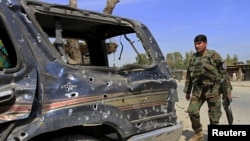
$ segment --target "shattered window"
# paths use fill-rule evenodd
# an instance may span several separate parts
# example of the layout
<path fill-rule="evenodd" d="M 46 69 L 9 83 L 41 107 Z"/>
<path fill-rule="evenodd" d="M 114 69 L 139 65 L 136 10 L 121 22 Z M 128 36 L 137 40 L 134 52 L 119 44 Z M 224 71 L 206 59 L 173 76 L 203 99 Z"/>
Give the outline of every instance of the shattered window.
<path fill-rule="evenodd" d="M 7 31 L 7 29 L 1 17 L 0 20 L 0 32 L 1 30 L 0 39 L 0 71 L 7 68 L 14 68 L 16 66 L 17 62 L 16 52 L 12 42 Z"/>
<path fill-rule="evenodd" d="M 64 62 L 71 65 L 95 66 L 99 66 L 113 68 L 133 65 L 131 66 L 142 67 L 151 63 L 151 60 L 142 43 L 140 37 L 133 28 L 132 24 L 127 21 L 119 21 L 112 18 L 107 19 L 103 18 L 101 19 L 91 19 L 96 17 L 82 18 L 62 17 L 37 13 L 36 16 L 39 23 L 43 30 L 48 36 L 50 39 L 52 46 L 55 47 Z"/>
<path fill-rule="evenodd" d="M 105 56 L 106 58 L 107 56 L 107 62 L 102 66 L 115 67 L 113 68 L 120 67 L 130 65 L 147 65 L 151 64 L 150 59 L 145 51 L 139 38 L 138 39 L 135 33 L 129 33 L 131 34 L 126 34 L 110 38 L 105 40 L 105 43 L 103 47 L 99 48 L 100 49 L 95 51 L 99 52 L 103 52 Z M 92 65 L 91 60 L 92 62 L 95 58 L 94 62 L 100 58 L 96 57 L 91 57 L 90 54 L 89 49 L 88 42 L 84 40 L 78 39 L 69 38 L 65 39 L 63 37 L 63 49 L 64 53 L 62 54 L 62 60 L 63 58 L 64 62 L 72 65 Z M 51 43 L 55 46 L 57 46 L 55 42 L 56 38 L 51 38 Z M 60 52 L 59 48 L 58 51 Z M 104 51 L 101 50 L 104 49 Z M 63 54 L 65 55 L 64 57 Z"/>
<path fill-rule="evenodd" d="M 106 40 L 109 42 L 114 43 L 118 46 L 114 49 L 116 50 L 108 54 L 109 66 L 112 67 L 119 67 L 129 65 L 133 65 L 131 64 L 138 65 L 149 65 L 150 63 L 150 59 L 145 51 L 145 49 L 143 48 L 141 40 L 138 38 L 137 37 L 135 33 L 129 33 L 131 34 L 126 34 L 122 35 L 109 39 Z"/>

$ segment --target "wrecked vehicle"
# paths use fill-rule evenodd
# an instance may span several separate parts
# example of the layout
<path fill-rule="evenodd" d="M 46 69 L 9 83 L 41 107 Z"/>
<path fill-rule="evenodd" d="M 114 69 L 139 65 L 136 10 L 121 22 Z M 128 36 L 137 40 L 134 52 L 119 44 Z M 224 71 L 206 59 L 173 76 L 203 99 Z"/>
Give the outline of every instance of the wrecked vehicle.
<path fill-rule="evenodd" d="M 54 4 L 33 0 L 0 0 L 0 26 L 1 32 L 0 37 L 8 53 L 11 66 L 7 68 L 0 68 L 0 140 L 15 141 L 64 140 L 93 140 L 146 141 L 162 140 L 175 141 L 179 139 L 182 133 L 182 124 L 177 120 L 175 104 L 178 100 L 177 93 L 177 83 L 173 78 L 155 39 L 146 26 L 139 22 L 129 19 L 86 10 L 81 10 L 64 5 Z M 75 61 L 70 53 L 72 46 L 67 44 L 69 40 L 74 42 L 80 51 L 74 51 L 80 53 L 81 58 Z"/>

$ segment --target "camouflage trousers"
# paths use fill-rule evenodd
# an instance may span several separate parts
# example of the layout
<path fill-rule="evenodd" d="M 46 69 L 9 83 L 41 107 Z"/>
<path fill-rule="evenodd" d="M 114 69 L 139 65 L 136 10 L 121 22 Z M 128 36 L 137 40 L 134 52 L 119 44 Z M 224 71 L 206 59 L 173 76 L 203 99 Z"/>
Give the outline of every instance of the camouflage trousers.
<path fill-rule="evenodd" d="M 209 98 L 205 98 L 207 97 L 201 95 L 200 97 L 194 96 L 194 94 L 191 98 L 187 111 L 189 115 L 191 121 L 192 127 L 193 130 L 197 132 L 201 131 L 202 129 L 202 125 L 200 121 L 200 110 L 201 106 L 205 103 L 206 100 L 208 107 L 208 114 L 210 122 L 211 125 L 218 124 L 219 124 L 219 120 L 222 114 L 221 109 L 221 96 L 219 95 Z"/>

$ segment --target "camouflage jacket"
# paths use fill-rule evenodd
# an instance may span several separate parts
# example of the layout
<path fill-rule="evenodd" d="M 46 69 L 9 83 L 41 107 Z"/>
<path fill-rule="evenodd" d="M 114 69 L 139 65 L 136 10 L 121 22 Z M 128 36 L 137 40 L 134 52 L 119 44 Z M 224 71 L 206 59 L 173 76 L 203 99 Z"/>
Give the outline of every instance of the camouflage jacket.
<path fill-rule="evenodd" d="M 185 82 L 185 86 L 183 92 L 189 94 L 193 94 L 199 96 L 203 94 L 207 97 L 212 97 L 212 96 L 220 94 L 220 82 L 223 78 L 226 79 L 227 88 L 227 92 L 231 92 L 232 88 L 227 70 L 223 69 L 222 66 L 222 59 L 220 55 L 216 51 L 212 50 L 207 50 L 206 55 L 201 57 L 196 54 L 198 53 L 194 53 L 190 59 L 189 64 L 187 69 L 187 73 Z"/>

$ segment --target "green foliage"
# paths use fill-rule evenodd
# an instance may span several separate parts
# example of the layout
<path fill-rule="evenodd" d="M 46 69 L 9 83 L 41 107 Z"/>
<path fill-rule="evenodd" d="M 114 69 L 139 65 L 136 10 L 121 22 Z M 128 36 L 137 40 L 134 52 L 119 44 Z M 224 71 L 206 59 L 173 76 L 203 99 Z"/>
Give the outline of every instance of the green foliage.
<path fill-rule="evenodd" d="M 166 63 L 168 64 L 169 68 L 174 70 L 179 69 L 187 69 L 188 63 L 191 57 L 194 52 L 193 50 L 190 51 L 185 53 L 185 58 L 183 58 L 181 53 L 179 52 L 167 53 L 166 58 Z M 233 65 L 237 63 L 238 61 L 238 57 L 237 55 L 233 55 L 233 57 L 232 57 L 228 54 L 225 60 L 227 65 Z M 250 60 L 247 60 L 247 64 L 250 64 Z"/>
<path fill-rule="evenodd" d="M 136 63 L 139 64 L 143 65 L 144 64 L 150 64 L 150 60 L 148 59 L 146 54 L 142 53 L 143 54 L 139 54 L 136 58 Z"/>
<path fill-rule="evenodd" d="M 184 69 L 187 69 L 188 64 L 190 59 L 194 52 L 194 51 L 191 50 L 191 51 L 185 53 L 186 58 L 185 58 L 183 62 L 184 66 Z"/>
<path fill-rule="evenodd" d="M 184 68 L 183 59 L 183 58 L 180 52 L 174 52 L 172 53 L 168 53 L 166 56 L 166 60 L 167 58 L 166 62 L 170 68 L 171 69 L 182 69 Z"/>
<path fill-rule="evenodd" d="M 235 55 L 231 58 L 231 57 L 228 53 L 226 59 L 226 64 L 229 65 L 233 65 L 237 63 L 238 61 L 238 57 L 239 56 Z"/>
<path fill-rule="evenodd" d="M 247 60 L 246 63 L 249 64 L 250 64 L 250 60 Z"/>

